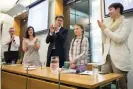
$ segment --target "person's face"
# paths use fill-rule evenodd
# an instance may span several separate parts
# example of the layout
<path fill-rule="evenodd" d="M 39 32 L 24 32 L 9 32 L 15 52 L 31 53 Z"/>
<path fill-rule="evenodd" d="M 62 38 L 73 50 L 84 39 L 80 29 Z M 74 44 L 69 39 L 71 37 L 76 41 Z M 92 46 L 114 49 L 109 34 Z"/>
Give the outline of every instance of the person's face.
<path fill-rule="evenodd" d="M 120 12 L 120 8 L 114 9 L 116 8 L 111 7 L 110 9 L 109 7 L 109 15 L 111 18 L 115 18 Z"/>
<path fill-rule="evenodd" d="M 31 27 L 28 31 L 29 36 L 33 36 L 33 29 Z"/>
<path fill-rule="evenodd" d="M 9 32 L 10 36 L 13 36 L 15 34 L 15 30 L 14 29 L 10 29 Z"/>
<path fill-rule="evenodd" d="M 63 19 L 61 18 L 57 18 L 55 21 L 56 26 L 60 27 L 63 26 Z"/>
<path fill-rule="evenodd" d="M 74 30 L 75 35 L 77 36 L 81 36 L 83 31 L 84 30 L 80 28 L 82 27 L 75 25 Z"/>

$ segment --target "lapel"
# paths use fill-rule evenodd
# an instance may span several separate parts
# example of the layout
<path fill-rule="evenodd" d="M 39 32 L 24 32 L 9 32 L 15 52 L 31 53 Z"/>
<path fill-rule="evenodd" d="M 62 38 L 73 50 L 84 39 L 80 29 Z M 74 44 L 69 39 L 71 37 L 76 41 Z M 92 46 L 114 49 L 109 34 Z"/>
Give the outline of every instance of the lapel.
<path fill-rule="evenodd" d="M 59 31 L 59 33 L 62 33 L 64 29 L 62 26 Z"/>

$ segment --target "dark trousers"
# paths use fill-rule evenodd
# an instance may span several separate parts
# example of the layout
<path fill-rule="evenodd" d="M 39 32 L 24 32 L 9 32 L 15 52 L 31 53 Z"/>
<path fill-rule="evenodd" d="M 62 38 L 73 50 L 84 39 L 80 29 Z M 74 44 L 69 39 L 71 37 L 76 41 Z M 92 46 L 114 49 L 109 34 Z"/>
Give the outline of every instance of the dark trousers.
<path fill-rule="evenodd" d="M 13 61 L 14 61 L 15 65 L 18 59 L 18 56 L 19 52 L 17 51 L 6 51 L 8 52 L 4 52 L 4 57 L 5 61 L 7 64 L 11 64 L 12 62 Z"/>
<path fill-rule="evenodd" d="M 101 71 L 105 73 L 115 73 L 122 74 L 124 77 L 119 80 L 120 89 L 128 89 L 127 86 L 127 76 L 128 72 L 120 70 L 121 69 L 116 68 L 111 59 L 110 55 L 108 55 L 106 59 L 106 63 L 101 66 Z M 111 85 L 108 86 L 102 89 L 111 89 Z"/>
<path fill-rule="evenodd" d="M 49 58 L 47 58 L 47 62 L 46 66 L 49 67 L 50 67 L 51 57 L 52 56 L 58 56 L 59 58 L 59 66 L 61 69 L 63 65 L 64 66 L 65 57 L 63 56 L 59 56 L 56 51 L 56 49 L 52 49 L 52 51 Z"/>
<path fill-rule="evenodd" d="M 17 63 L 17 59 L 9 59 L 5 61 L 7 64 L 11 64 L 13 60 L 15 64 Z"/>

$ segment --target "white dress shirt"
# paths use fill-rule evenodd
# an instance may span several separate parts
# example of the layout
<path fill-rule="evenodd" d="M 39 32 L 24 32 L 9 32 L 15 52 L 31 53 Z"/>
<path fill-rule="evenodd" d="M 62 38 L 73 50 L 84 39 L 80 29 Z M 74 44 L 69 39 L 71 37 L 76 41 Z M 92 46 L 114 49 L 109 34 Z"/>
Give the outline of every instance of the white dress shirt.
<path fill-rule="evenodd" d="M 60 31 L 61 27 L 58 27 L 58 30 L 54 32 L 57 33 Z M 49 33 L 51 37 L 53 34 L 52 32 Z M 52 49 L 56 49 L 55 46 L 55 44 Z"/>
<path fill-rule="evenodd" d="M 20 40 L 18 36 L 15 36 L 14 39 L 14 41 L 12 41 L 10 51 L 18 51 L 19 49 L 20 44 Z M 7 44 L 10 40 L 12 38 L 9 37 L 7 41 L 4 43 L 5 49 L 5 51 L 9 51 L 8 50 L 9 45 Z"/>

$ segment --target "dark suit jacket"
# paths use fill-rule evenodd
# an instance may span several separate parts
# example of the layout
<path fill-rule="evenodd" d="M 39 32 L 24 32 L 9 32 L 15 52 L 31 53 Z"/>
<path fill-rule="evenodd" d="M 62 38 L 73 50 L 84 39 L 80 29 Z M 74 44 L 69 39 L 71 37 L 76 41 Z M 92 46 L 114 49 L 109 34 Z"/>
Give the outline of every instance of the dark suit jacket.
<path fill-rule="evenodd" d="M 67 38 L 68 32 L 68 30 L 63 28 L 64 27 L 61 27 L 58 33 L 54 33 L 51 37 L 50 32 L 50 30 L 46 39 L 46 42 L 47 44 L 50 43 L 48 49 L 47 55 L 47 59 L 52 58 L 50 57 L 53 46 L 55 46 L 56 51 L 59 57 L 60 56 L 65 58 L 66 57 L 65 52 L 64 44 Z"/>

